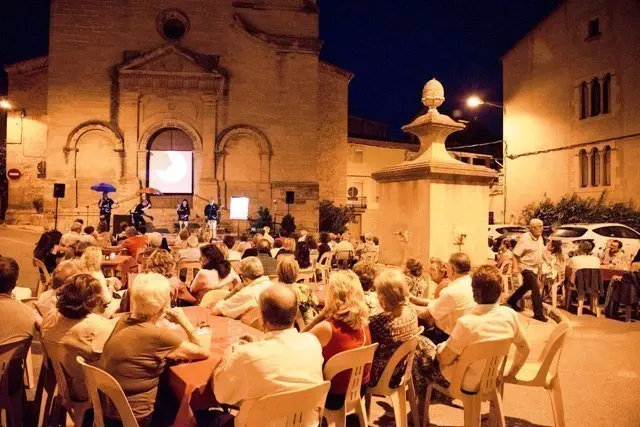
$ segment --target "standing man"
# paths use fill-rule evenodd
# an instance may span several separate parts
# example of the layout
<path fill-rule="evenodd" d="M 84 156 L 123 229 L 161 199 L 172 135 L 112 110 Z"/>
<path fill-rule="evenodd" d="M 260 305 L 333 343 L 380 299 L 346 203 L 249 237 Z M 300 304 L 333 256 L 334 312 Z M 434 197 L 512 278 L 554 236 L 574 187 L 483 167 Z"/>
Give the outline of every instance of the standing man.
<path fill-rule="evenodd" d="M 522 271 L 523 283 L 509 299 L 506 303 L 516 311 L 523 311 L 516 305 L 527 291 L 531 290 L 531 297 L 533 305 L 534 315 L 534 319 L 544 322 L 549 321 L 542 311 L 542 301 L 540 289 L 538 283 L 538 276 L 542 263 L 549 258 L 545 251 L 542 235 L 543 227 L 543 222 L 538 219 L 531 219 L 529 227 L 529 232 L 522 234 L 519 238 L 517 245 L 513 250 L 514 262 L 514 271 Z"/>
<path fill-rule="evenodd" d="M 99 200 L 98 205 L 100 212 L 100 221 L 104 221 L 106 224 L 106 231 L 110 230 L 111 213 L 112 207 L 119 207 L 113 200 L 108 197 L 108 192 L 104 191 L 102 195 L 102 198 Z"/>
<path fill-rule="evenodd" d="M 212 238 L 215 239 L 217 238 L 217 226 L 219 215 L 219 210 L 223 208 L 221 207 L 212 200 L 211 200 L 209 204 L 205 206 L 204 213 L 206 219 L 212 235 Z"/>

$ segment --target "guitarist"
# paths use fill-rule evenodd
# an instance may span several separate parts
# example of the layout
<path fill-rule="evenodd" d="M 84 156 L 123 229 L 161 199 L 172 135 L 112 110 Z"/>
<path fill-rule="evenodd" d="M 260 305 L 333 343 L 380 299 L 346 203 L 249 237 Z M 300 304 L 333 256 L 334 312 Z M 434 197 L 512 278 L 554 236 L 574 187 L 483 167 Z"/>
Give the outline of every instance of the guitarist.
<path fill-rule="evenodd" d="M 132 213 L 133 220 L 135 228 L 139 231 L 141 228 L 141 226 L 145 226 L 146 224 L 144 217 L 154 220 L 152 216 L 146 214 L 145 211 L 151 207 L 151 203 L 147 199 L 143 199 L 141 203 L 136 206 Z"/>

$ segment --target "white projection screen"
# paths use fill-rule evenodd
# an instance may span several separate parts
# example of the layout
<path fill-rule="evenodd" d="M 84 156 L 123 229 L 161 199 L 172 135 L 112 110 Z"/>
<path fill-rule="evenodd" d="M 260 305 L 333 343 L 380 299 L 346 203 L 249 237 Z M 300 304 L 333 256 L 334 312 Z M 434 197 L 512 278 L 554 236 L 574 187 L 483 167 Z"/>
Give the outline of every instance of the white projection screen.
<path fill-rule="evenodd" d="M 249 197 L 231 197 L 230 210 L 230 220 L 244 220 L 248 219 L 249 203 Z"/>
<path fill-rule="evenodd" d="M 165 194 L 193 194 L 193 153 L 190 151 L 155 151 L 151 150 L 149 157 L 149 186 L 158 190 Z"/>

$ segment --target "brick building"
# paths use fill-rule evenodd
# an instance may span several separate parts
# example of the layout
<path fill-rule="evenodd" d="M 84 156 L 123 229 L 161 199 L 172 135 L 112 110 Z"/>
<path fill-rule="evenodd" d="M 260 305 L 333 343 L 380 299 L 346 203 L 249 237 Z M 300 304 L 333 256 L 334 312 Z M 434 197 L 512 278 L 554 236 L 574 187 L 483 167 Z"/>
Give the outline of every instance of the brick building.
<path fill-rule="evenodd" d="M 251 214 L 261 206 L 272 207 L 277 201 L 279 214 L 285 209 L 285 191 L 295 191 L 295 204 L 290 208 L 299 226 L 317 228 L 317 205 L 320 198 L 346 203 L 347 173 L 347 122 L 348 82 L 353 75 L 319 59 L 318 11 L 315 0 L 224 0 L 208 2 L 197 0 L 119 2 L 96 0 L 68 0 L 51 2 L 49 55 L 8 66 L 10 100 L 26 111 L 26 115 L 16 111 L 8 116 L 8 168 L 20 169 L 22 177 L 10 182 L 9 219 L 50 223 L 53 206 L 53 183 L 66 183 L 66 197 L 60 200 L 62 226 L 81 214 L 96 223 L 98 194 L 88 188 L 101 180 L 118 188 L 113 198 L 122 202 L 114 213 L 126 213 L 136 201 L 137 190 L 150 184 L 152 152 L 170 151 L 187 153 L 192 165 L 192 183 L 188 191 L 151 198 L 156 223 L 165 225 L 175 218 L 175 207 L 179 199 L 187 198 L 200 216 L 206 199 L 212 198 L 227 206 L 232 196 L 249 196 Z M 43 199 L 45 214 L 34 215 L 33 200 Z"/>

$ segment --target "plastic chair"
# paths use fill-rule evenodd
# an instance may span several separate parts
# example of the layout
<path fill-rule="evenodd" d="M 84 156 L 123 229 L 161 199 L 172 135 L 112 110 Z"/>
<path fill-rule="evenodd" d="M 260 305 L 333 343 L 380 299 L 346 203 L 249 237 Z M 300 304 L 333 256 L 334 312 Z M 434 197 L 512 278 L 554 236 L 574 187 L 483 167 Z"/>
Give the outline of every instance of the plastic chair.
<path fill-rule="evenodd" d="M 315 273 L 315 269 L 307 269 L 299 271 L 299 272 L 296 278 L 296 283 L 311 283 L 316 281 Z"/>
<path fill-rule="evenodd" d="M 322 419 L 326 397 L 330 387 L 330 382 L 325 381 L 320 384 L 291 391 L 273 394 L 262 398 L 256 401 L 251 408 L 247 420 L 247 426 L 257 426 L 266 425 L 272 422 L 286 419 L 286 423 L 277 423 L 281 426 L 292 427 L 308 425 L 313 425 L 312 421 L 319 421 Z"/>
<path fill-rule="evenodd" d="M 189 288 L 192 281 L 196 274 L 196 272 L 202 269 L 202 264 L 198 261 L 194 261 L 184 260 L 178 262 L 176 268 L 177 273 L 180 274 L 185 269 L 185 280 L 183 283 Z"/>
<path fill-rule="evenodd" d="M 534 362 L 526 362 L 515 377 L 504 377 L 503 383 L 519 385 L 531 387 L 541 387 L 548 391 L 551 401 L 555 425 L 561 427 L 565 425 L 562 395 L 558 371 L 558 367 L 564 343 L 569 332 L 572 328 L 572 324 L 568 321 L 562 321 L 555 328 L 548 339 L 542 352 L 538 360 Z M 503 390 L 504 384 L 501 387 L 501 395 L 503 395 Z"/>
<path fill-rule="evenodd" d="M 223 289 L 217 289 L 208 291 L 204 294 L 200 303 L 200 307 L 211 308 L 218 302 L 224 299 L 230 293 L 229 290 Z"/>
<path fill-rule="evenodd" d="M 416 347 L 424 328 L 420 326 L 418 334 L 405 342 L 397 349 L 389 360 L 376 386 L 367 388 L 366 395 L 367 414 L 370 418 L 370 406 L 372 396 L 379 396 L 391 399 L 394 412 L 395 422 L 397 427 L 405 427 L 408 425 L 407 416 L 407 394 L 414 427 L 419 425 L 418 404 L 415 391 L 412 374 L 412 370 Z M 394 372 L 396 368 L 401 363 L 405 363 L 404 373 L 400 382 L 396 388 L 391 388 L 390 383 Z"/>
<path fill-rule="evenodd" d="M 331 271 L 331 267 L 334 255 L 334 253 L 330 251 L 323 253 L 316 265 L 316 270 L 321 273 L 321 279 L 322 283 L 328 283 L 328 276 Z"/>
<path fill-rule="evenodd" d="M 89 365 L 80 355 L 75 360 L 82 366 L 85 376 L 87 387 L 94 411 L 94 427 L 104 427 L 104 416 L 99 391 L 108 397 L 113 403 L 122 421 L 123 427 L 139 427 L 138 423 L 134 415 L 130 405 L 119 383 L 110 375 L 104 371 L 96 367 Z"/>
<path fill-rule="evenodd" d="M 33 266 L 37 268 L 39 272 L 39 279 L 34 296 L 37 298 L 45 289 L 50 281 L 51 277 L 50 273 L 47 270 L 43 262 L 36 258 L 32 258 Z"/>
<path fill-rule="evenodd" d="M 362 261 L 371 262 L 375 264 L 378 260 L 378 253 L 376 252 L 370 251 L 372 252 L 366 252 L 361 254 L 360 260 Z"/>
<path fill-rule="evenodd" d="M 598 303 L 598 299 L 599 295 L 594 295 L 586 290 L 582 298 L 581 298 L 576 285 L 568 281 L 567 282 L 565 292 L 565 309 L 569 311 L 572 299 L 572 293 L 575 292 L 577 296 L 578 307 L 577 308 L 577 316 L 581 316 L 583 311 L 584 303 L 584 299 L 588 297 L 590 304 L 590 308 L 593 314 L 594 313 L 596 318 L 600 316 L 600 311 Z M 576 271 L 576 276 L 580 271 L 589 270 L 597 271 L 600 276 L 600 282 L 598 286 L 598 292 L 601 293 L 602 282 L 600 269 L 580 269 Z M 584 283 L 585 290 L 591 287 L 592 283 Z M 592 275 L 585 275 L 585 280 L 592 280 Z"/>
<path fill-rule="evenodd" d="M 564 266 L 558 266 L 556 269 L 557 273 L 557 277 L 551 285 L 551 291 L 552 307 L 555 308 L 557 307 L 557 302 L 558 290 L 559 286 L 562 293 L 563 302 L 566 297 L 565 291 L 564 290 L 564 286 L 560 286 L 564 283 L 565 279 L 565 270 Z"/>
<path fill-rule="evenodd" d="M 349 250 L 340 250 L 342 251 L 337 251 L 335 254 L 336 264 L 339 269 L 347 269 L 351 266 L 349 264 L 353 257 L 354 256 L 353 251 Z"/>
<path fill-rule="evenodd" d="M 504 292 L 510 292 L 514 291 L 514 287 L 512 281 L 513 265 L 513 261 L 509 260 L 502 265 L 501 270 L 503 289 Z"/>
<path fill-rule="evenodd" d="M 482 401 L 492 401 L 492 412 L 497 411 L 499 425 L 505 427 L 505 422 L 501 396 L 498 390 L 498 383 L 503 375 L 506 360 L 512 340 L 510 339 L 479 342 L 465 348 L 457 363 L 450 386 L 446 388 L 432 382 L 427 387 L 423 422 L 422 426 L 427 427 L 429 423 L 429 410 L 432 392 L 434 389 L 452 398 L 462 400 L 464 408 L 464 427 L 480 427 L 481 405 Z M 475 393 L 462 390 L 463 379 L 467 370 L 472 363 L 482 360 L 486 361 L 480 382 L 479 390 Z"/>
<path fill-rule="evenodd" d="M 316 265 L 319 258 L 319 252 L 317 249 L 314 249 L 310 250 L 310 259 L 311 265 L 315 272 Z"/>
<path fill-rule="evenodd" d="M 43 355 L 49 359 L 54 372 L 57 385 L 57 394 L 50 417 L 57 422 L 61 419 L 65 420 L 67 414 L 70 416 L 75 426 L 82 426 L 85 413 L 91 406 L 91 401 L 78 401 L 72 400 L 67 380 L 67 370 L 64 365 L 70 363 L 75 363 L 73 357 L 73 353 L 66 345 L 49 341 L 42 340 L 41 343 L 43 351 Z M 59 408 L 65 409 L 62 414 L 58 413 Z"/>
<path fill-rule="evenodd" d="M 371 345 L 351 350 L 345 351 L 334 356 L 326 363 L 323 371 L 325 380 L 329 381 L 338 374 L 344 371 L 351 370 L 349 384 L 346 394 L 344 406 L 337 410 L 333 410 L 325 409 L 324 418 L 327 420 L 328 426 L 332 426 L 341 427 L 346 425 L 346 416 L 354 413 L 358 415 L 360 426 L 364 427 L 368 426 L 367 416 L 365 404 L 360 394 L 362 386 L 362 382 L 365 366 L 371 364 L 378 345 L 377 343 Z"/>
<path fill-rule="evenodd" d="M 9 395 L 9 369 L 13 361 L 22 361 L 22 365 L 24 370 L 24 364 L 27 353 L 30 349 L 31 343 L 31 337 L 29 339 L 0 346 L 0 408 L 1 412 L 0 417 L 0 425 L 18 427 L 23 425 L 23 406 L 26 402 L 26 397 L 23 385 L 19 385 L 17 390 L 13 394 Z"/>

